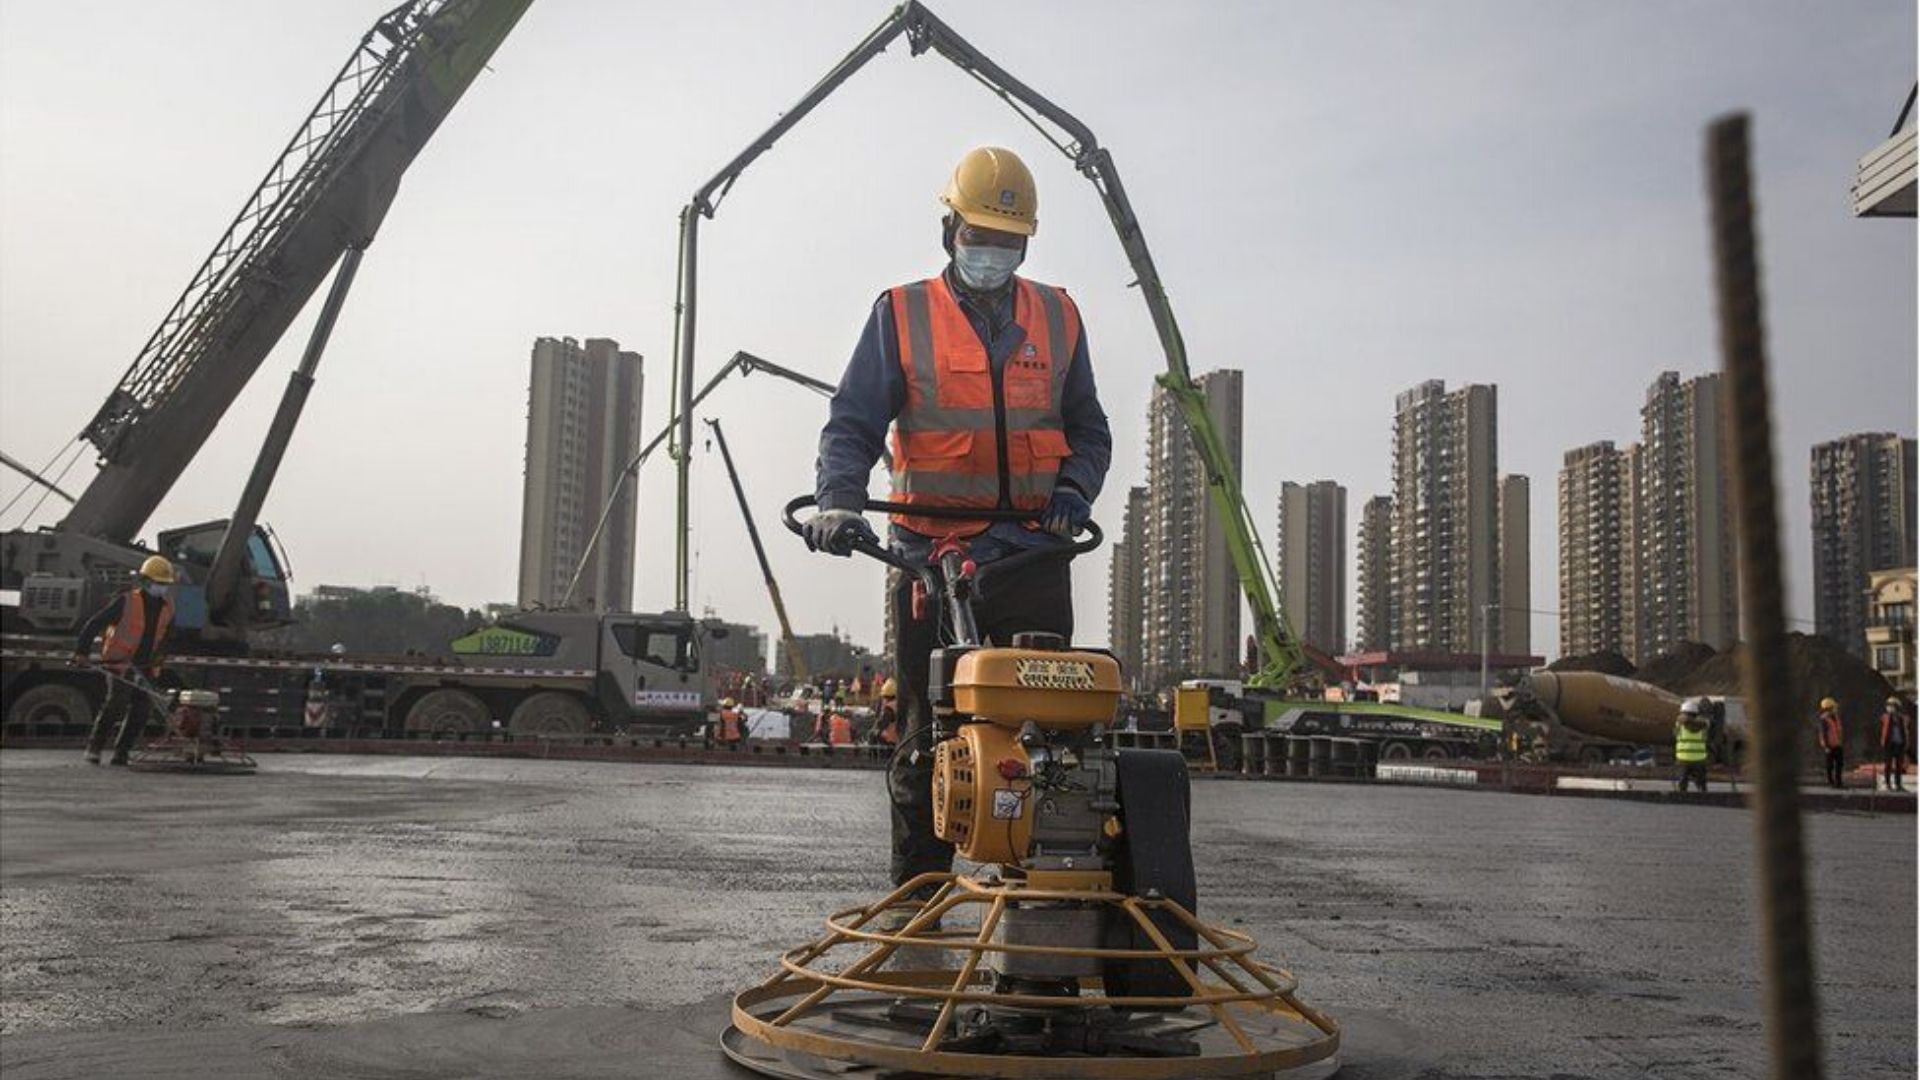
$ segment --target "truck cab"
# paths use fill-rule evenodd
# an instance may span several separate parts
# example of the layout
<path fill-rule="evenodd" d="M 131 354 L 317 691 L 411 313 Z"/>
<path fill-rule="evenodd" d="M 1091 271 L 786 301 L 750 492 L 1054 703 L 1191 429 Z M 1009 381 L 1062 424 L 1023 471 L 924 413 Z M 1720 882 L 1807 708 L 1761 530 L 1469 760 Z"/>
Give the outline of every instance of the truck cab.
<path fill-rule="evenodd" d="M 247 547 L 242 597 L 224 624 L 210 618 L 204 583 L 228 523 L 223 519 L 160 533 L 155 548 L 123 545 L 80 534 L 51 529 L 11 531 L 0 536 L 0 589 L 18 590 L 18 603 L 5 611 L 6 632 L 60 636 L 71 635 L 115 593 L 128 587 L 141 561 L 159 553 L 174 563 L 178 578 L 172 594 L 175 611 L 174 632 L 184 641 L 243 647 L 245 632 L 288 625 L 292 620 L 292 603 L 286 563 L 266 527 L 255 526 Z"/>
<path fill-rule="evenodd" d="M 452 641 L 449 651 L 464 664 L 482 664 L 491 659 L 521 670 L 551 669 L 591 680 L 599 712 L 611 727 L 690 730 L 703 721 L 713 697 L 710 677 L 702 661 L 703 642 L 726 632 L 682 612 L 601 614 L 572 611 L 522 611 Z"/>

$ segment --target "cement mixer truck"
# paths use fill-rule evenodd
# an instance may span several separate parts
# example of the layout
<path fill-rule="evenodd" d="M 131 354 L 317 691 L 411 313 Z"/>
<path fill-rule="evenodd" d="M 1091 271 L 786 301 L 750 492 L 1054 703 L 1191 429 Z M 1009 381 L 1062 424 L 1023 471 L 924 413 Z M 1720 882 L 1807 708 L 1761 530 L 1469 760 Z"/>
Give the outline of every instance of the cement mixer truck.
<path fill-rule="evenodd" d="M 1664 760 L 1671 752 L 1674 721 L 1685 698 L 1651 684 L 1593 672 L 1556 672 L 1543 670 L 1529 673 L 1501 697 L 1498 704 L 1511 719 L 1532 724 L 1531 739 L 1523 735 L 1522 756 L 1594 764 L 1632 757 L 1649 747 Z M 1710 724 L 1709 742 L 1716 761 L 1737 762 L 1744 753 L 1749 730 L 1742 700 L 1710 695 L 1701 699 Z"/>

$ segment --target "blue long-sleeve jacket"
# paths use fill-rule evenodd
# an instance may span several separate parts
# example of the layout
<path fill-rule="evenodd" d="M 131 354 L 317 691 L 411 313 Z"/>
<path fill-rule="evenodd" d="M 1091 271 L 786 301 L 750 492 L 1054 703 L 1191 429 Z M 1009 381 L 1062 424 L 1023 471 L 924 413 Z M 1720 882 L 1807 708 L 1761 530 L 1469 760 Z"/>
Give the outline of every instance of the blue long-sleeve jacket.
<path fill-rule="evenodd" d="M 907 384 L 900 360 L 891 304 L 884 293 L 876 301 L 830 405 L 830 415 L 820 437 L 817 466 L 816 495 L 820 509 L 860 509 L 866 497 L 869 474 L 885 448 L 888 429 L 907 402 Z M 1057 483 L 1072 487 L 1091 503 L 1099 496 L 1111 458 L 1111 431 L 1096 392 L 1083 322 L 1062 389 L 1061 411 L 1070 453 L 1061 463 Z M 955 284 L 953 292 L 988 353 L 997 385 L 1005 364 L 1025 340 L 1025 331 L 1014 321 L 1012 288 L 991 301 L 978 301 Z M 972 543 L 971 556 L 984 563 L 1015 549 L 1058 540 L 1053 534 L 1001 521 Z M 926 539 L 894 526 L 895 545 L 911 551 L 925 550 Z"/>

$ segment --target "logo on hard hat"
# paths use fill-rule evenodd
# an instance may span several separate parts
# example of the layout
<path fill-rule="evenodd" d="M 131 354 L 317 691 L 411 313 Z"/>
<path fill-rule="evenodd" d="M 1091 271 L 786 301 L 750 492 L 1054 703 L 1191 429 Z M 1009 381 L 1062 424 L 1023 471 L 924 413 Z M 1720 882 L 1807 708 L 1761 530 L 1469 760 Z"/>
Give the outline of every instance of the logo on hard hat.
<path fill-rule="evenodd" d="M 1000 194 L 1000 205 L 1010 209 L 1016 206 L 1016 193 L 1011 189 L 1003 189 Z"/>

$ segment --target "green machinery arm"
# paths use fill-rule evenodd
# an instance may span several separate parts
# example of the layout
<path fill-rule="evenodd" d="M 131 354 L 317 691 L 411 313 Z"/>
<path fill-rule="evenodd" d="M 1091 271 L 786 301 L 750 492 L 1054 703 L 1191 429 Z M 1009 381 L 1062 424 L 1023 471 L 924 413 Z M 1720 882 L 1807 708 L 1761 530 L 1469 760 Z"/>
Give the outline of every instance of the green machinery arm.
<path fill-rule="evenodd" d="M 1084 123 L 1002 69 L 916 0 L 897 8 L 799 100 L 695 192 L 680 214 L 680 254 L 676 305 L 674 393 L 680 400 L 675 452 L 679 473 L 677 529 L 676 609 L 686 610 L 688 573 L 687 474 L 696 333 L 698 222 L 711 217 L 745 169 L 835 90 L 903 34 L 913 56 L 931 50 L 956 65 L 1028 122 L 1096 188 L 1134 273 L 1164 351 L 1168 370 L 1158 380 L 1176 399 L 1207 469 L 1210 494 L 1227 528 L 1232 559 L 1254 617 L 1261 664 L 1248 681 L 1255 688 L 1285 689 L 1305 672 L 1302 654 L 1274 601 L 1271 572 L 1224 443 L 1206 415 L 1205 395 L 1192 380 L 1182 339 L 1165 290 L 1111 156 Z"/>
<path fill-rule="evenodd" d="M 1229 551 L 1254 620 L 1254 633 L 1260 656 L 1260 667 L 1247 678 L 1247 686 L 1256 689 L 1289 690 L 1307 671 L 1303 654 L 1276 603 L 1271 587 L 1272 573 L 1225 443 L 1208 413 L 1206 395 L 1192 380 L 1185 363 L 1183 344 L 1175 327 L 1168 352 L 1169 370 L 1156 380 L 1177 403 L 1207 472 L 1209 496 L 1225 527 Z"/>

